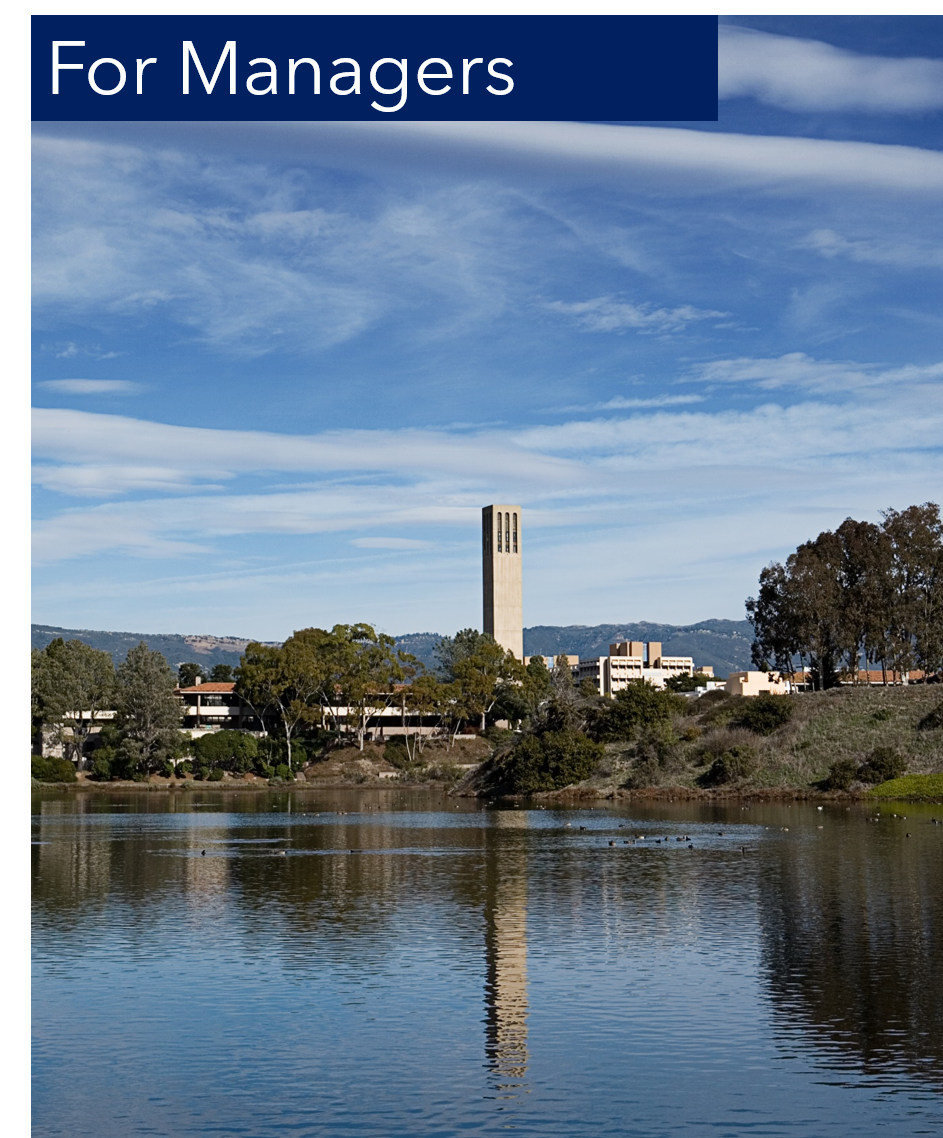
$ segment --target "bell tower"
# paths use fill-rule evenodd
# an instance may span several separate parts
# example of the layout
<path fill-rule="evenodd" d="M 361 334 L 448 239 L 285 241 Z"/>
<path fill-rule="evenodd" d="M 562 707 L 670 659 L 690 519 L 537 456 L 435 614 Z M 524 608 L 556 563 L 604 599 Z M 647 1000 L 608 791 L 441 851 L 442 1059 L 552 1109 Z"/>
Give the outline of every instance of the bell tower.
<path fill-rule="evenodd" d="M 482 511 L 483 599 L 483 631 L 491 635 L 496 642 L 514 654 L 519 660 L 523 660 L 522 575 L 522 511 L 519 505 L 495 504 L 484 507 Z"/>

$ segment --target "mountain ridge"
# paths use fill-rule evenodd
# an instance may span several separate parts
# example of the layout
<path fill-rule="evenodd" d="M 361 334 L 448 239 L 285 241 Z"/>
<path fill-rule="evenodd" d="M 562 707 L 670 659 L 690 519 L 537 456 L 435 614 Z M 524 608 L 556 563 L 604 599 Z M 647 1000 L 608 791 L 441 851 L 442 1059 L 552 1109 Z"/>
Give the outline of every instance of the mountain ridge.
<path fill-rule="evenodd" d="M 525 655 L 555 655 L 565 653 L 587 657 L 607 654 L 609 644 L 618 640 L 661 641 L 665 655 L 692 656 L 695 664 L 712 666 L 718 675 L 751 668 L 752 629 L 748 621 L 711 619 L 688 625 L 675 625 L 644 621 L 619 624 L 538 626 L 523 629 Z M 217 664 L 237 665 L 251 638 L 203 635 L 154 634 L 65 628 L 35 623 L 31 627 L 31 647 L 42 649 L 54 638 L 79 639 L 93 647 L 109 652 L 117 665 L 123 661 L 129 649 L 143 640 L 153 650 L 160 651 L 175 669 L 183 662 L 197 662 L 208 669 Z M 395 637 L 397 646 L 412 653 L 429 668 L 437 666 L 433 649 L 443 634 L 428 632 L 414 632 Z"/>

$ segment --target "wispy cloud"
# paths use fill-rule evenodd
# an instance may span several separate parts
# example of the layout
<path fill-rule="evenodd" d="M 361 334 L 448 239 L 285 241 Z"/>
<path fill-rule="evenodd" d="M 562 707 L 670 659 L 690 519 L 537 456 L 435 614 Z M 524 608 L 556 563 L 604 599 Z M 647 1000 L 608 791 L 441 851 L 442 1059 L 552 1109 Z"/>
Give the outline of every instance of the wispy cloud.
<path fill-rule="evenodd" d="M 428 541 L 391 537 L 363 537 L 353 539 L 350 543 L 358 548 L 388 550 L 417 550 L 430 548 L 432 544 Z"/>
<path fill-rule="evenodd" d="M 638 304 L 622 301 L 610 296 L 604 296 L 585 301 L 571 302 L 556 301 L 546 304 L 549 310 L 572 318 L 583 330 L 595 332 L 621 332 L 632 330 L 644 333 L 668 334 L 682 331 L 691 323 L 728 317 L 731 313 L 699 309 L 689 305 L 668 309 L 645 302 Z"/>
<path fill-rule="evenodd" d="M 670 407 L 694 404 L 704 401 L 705 396 L 694 394 L 672 395 L 636 398 L 617 396 L 605 401 L 588 404 L 570 406 L 556 409 L 559 413 L 568 412 L 587 412 L 617 410 L 631 410 Z"/>
<path fill-rule="evenodd" d="M 943 60 L 862 55 L 815 40 L 771 34 L 735 25 L 723 24 L 719 26 L 718 87 L 720 98 L 750 97 L 792 111 L 841 111 L 891 113 L 917 113 L 943 108 Z"/>
<path fill-rule="evenodd" d="M 132 381 L 112 380 L 104 380 L 73 378 L 42 381 L 38 386 L 67 394 L 88 395 L 98 395 L 131 394 L 143 390 L 143 386 Z"/>
<path fill-rule="evenodd" d="M 766 390 L 795 388 L 835 395 L 841 392 L 875 390 L 889 394 L 913 385 L 933 383 L 943 377 L 943 362 L 924 366 L 910 365 L 893 368 L 843 361 L 818 360 L 802 352 L 793 352 L 774 359 L 741 358 L 713 361 L 698 368 L 690 378 L 698 382 L 711 383 L 751 384 Z"/>
<path fill-rule="evenodd" d="M 882 240 L 851 240 L 830 229 L 815 229 L 798 243 L 797 247 L 814 251 L 829 259 L 843 257 L 855 262 L 894 266 L 902 268 L 943 268 L 943 250 L 932 244 L 898 243 Z"/>

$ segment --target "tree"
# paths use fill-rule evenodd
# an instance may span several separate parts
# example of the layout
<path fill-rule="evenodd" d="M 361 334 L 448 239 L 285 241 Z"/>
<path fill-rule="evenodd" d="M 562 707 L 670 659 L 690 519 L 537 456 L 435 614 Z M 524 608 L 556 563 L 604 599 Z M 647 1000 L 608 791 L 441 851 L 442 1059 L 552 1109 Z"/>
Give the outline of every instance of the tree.
<path fill-rule="evenodd" d="M 398 695 L 401 706 L 405 745 L 409 761 L 413 762 L 421 755 L 426 742 L 431 736 L 423 734 L 421 729 L 423 719 L 435 718 L 433 735 L 446 730 L 451 744 L 452 732 L 447 730 L 449 722 L 459 722 L 453 713 L 457 696 L 456 685 L 447 683 L 430 674 L 420 674 L 415 677 L 409 685 L 403 685 Z M 412 735 L 409 731 L 409 720 L 418 719 L 417 730 Z"/>
<path fill-rule="evenodd" d="M 200 663 L 190 662 L 180 664 L 178 671 L 178 683 L 179 687 L 184 688 L 195 686 L 198 681 L 205 681 L 206 677 L 205 673 Z"/>
<path fill-rule="evenodd" d="M 351 625 L 335 625 L 331 633 L 335 666 L 333 677 L 335 688 L 343 695 L 348 727 L 353 722 L 358 748 L 362 751 L 370 718 L 390 705 L 396 695 L 396 686 L 415 676 L 418 669 L 415 657 L 401 650 L 396 651 L 394 638 L 386 634 L 378 634 L 372 626 L 362 623 Z"/>
<path fill-rule="evenodd" d="M 889 509 L 882 512 L 884 533 L 890 543 L 891 571 L 894 593 L 892 642 L 896 652 L 896 665 L 904 671 L 916 664 L 931 673 L 943 668 L 943 525 L 938 504 L 929 502 L 900 511 Z"/>
<path fill-rule="evenodd" d="M 670 724 L 673 715 L 684 709 L 684 702 L 682 698 L 666 690 L 656 688 L 644 680 L 630 680 L 607 706 L 599 711 L 592 729 L 598 738 L 605 740 L 631 740 L 640 729 L 660 724 Z"/>
<path fill-rule="evenodd" d="M 288 769 L 292 770 L 292 742 L 301 726 L 313 720 L 319 707 L 318 696 L 329 681 L 329 669 L 325 641 L 329 634 L 319 629 L 307 629 L 295 633 L 280 647 L 250 641 L 238 667 L 235 691 L 264 718 L 273 713 L 279 720 L 286 744 Z"/>
<path fill-rule="evenodd" d="M 32 698 L 34 716 L 40 723 L 57 724 L 76 762 L 77 769 L 83 769 L 86 744 L 95 726 L 103 721 L 105 712 L 113 711 L 116 692 L 114 664 L 110 654 L 93 648 L 81 641 L 56 638 L 48 644 L 44 650 L 33 655 Z"/>
<path fill-rule="evenodd" d="M 482 730 L 487 726 L 487 717 L 503 694 L 524 686 L 527 674 L 523 666 L 513 654 L 496 643 L 491 636 L 466 628 L 451 638 L 446 638 L 436 647 L 436 654 L 442 664 L 446 679 L 457 686 L 457 712 L 467 719 L 477 719 Z"/>
<path fill-rule="evenodd" d="M 125 661 L 118 667 L 117 724 L 121 739 L 119 750 L 130 769 L 148 773 L 164 761 L 178 756 L 183 737 L 181 731 L 182 707 L 175 693 L 175 677 L 161 652 L 149 650 L 146 643 L 142 641 L 129 651 Z"/>
<path fill-rule="evenodd" d="M 234 682 L 234 670 L 233 666 L 227 664 L 217 663 L 212 669 L 209 677 L 211 682 L 222 683 Z"/>

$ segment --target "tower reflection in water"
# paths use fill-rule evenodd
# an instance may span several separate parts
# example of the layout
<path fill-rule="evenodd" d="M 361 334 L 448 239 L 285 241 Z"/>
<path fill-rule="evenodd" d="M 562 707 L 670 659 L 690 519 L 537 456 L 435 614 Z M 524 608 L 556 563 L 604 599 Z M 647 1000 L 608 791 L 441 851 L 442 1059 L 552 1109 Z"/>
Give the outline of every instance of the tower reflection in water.
<path fill-rule="evenodd" d="M 487 973 L 485 992 L 486 1053 L 495 1088 L 510 1097 L 524 1090 L 528 1060 L 527 1037 L 527 848 L 526 843 L 527 813 L 519 810 L 500 810 L 492 813 L 492 826 L 488 833 L 488 850 L 484 912 Z"/>

